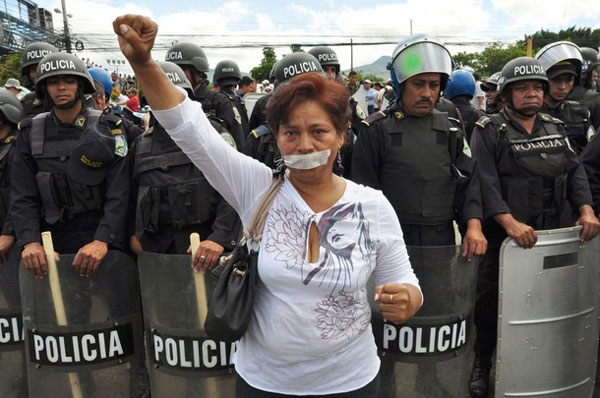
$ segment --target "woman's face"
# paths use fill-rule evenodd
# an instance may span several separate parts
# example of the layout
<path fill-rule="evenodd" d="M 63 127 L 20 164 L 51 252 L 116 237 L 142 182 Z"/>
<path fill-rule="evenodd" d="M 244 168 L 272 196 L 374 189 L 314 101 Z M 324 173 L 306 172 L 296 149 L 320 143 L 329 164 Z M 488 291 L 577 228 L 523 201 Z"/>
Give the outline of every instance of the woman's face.
<path fill-rule="evenodd" d="M 296 178 L 306 179 L 307 182 L 316 177 L 321 176 L 325 173 L 332 173 L 332 167 L 338 151 L 344 143 L 343 132 L 338 132 L 325 110 L 315 101 L 308 101 L 298 105 L 289 111 L 287 122 L 280 125 L 277 137 L 277 144 L 283 156 L 290 155 L 302 155 L 321 151 L 330 150 L 330 154 L 326 164 L 309 170 L 304 170 L 289 168 L 290 172 Z"/>

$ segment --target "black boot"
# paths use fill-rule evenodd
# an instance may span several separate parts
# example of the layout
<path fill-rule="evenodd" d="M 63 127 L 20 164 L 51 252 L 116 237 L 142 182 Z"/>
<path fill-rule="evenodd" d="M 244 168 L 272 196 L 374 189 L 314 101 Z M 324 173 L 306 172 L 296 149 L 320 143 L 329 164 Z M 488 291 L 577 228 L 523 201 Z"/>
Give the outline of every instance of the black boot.
<path fill-rule="evenodd" d="M 482 359 L 481 356 L 477 355 L 474 362 L 472 372 L 470 376 L 469 385 L 469 390 L 471 397 L 476 398 L 483 398 L 488 396 L 491 361 Z"/>

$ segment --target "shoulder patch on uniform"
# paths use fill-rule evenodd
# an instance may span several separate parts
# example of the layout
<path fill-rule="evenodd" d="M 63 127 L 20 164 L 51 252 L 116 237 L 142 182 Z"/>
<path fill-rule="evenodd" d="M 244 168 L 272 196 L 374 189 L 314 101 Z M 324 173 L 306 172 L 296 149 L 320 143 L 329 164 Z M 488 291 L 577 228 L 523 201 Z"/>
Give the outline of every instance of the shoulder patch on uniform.
<path fill-rule="evenodd" d="M 237 149 L 237 146 L 235 141 L 231 134 L 228 132 L 222 132 L 220 133 L 221 137 L 225 140 L 225 142 L 235 149 Z"/>
<path fill-rule="evenodd" d="M 81 128 L 83 127 L 86 121 L 86 117 L 82 115 L 80 116 L 78 116 L 74 123 L 75 126 Z"/>
<path fill-rule="evenodd" d="M 115 155 L 122 157 L 126 156 L 128 152 L 128 145 L 126 139 L 123 135 L 116 135 L 114 136 L 115 142 Z"/>
<path fill-rule="evenodd" d="M 487 124 L 491 122 L 491 118 L 488 116 L 481 116 L 475 124 L 476 126 L 481 128 L 484 129 L 487 125 Z"/>
<path fill-rule="evenodd" d="M 594 126 L 589 126 L 586 132 L 586 137 L 588 142 L 592 140 L 593 139 L 595 135 L 595 131 L 593 127 Z"/>
<path fill-rule="evenodd" d="M 120 129 L 112 129 L 111 132 L 112 135 L 122 135 L 123 133 L 124 132 Z"/>
<path fill-rule="evenodd" d="M 258 127 L 251 132 L 252 136 L 256 139 L 260 139 L 259 138 L 268 134 L 272 132 L 271 131 L 270 128 L 266 125 L 263 124 Z"/>
<path fill-rule="evenodd" d="M 464 154 L 471 159 L 472 155 L 470 147 L 465 137 L 463 137 L 463 154 Z"/>
<path fill-rule="evenodd" d="M 38 106 L 41 105 L 41 101 L 37 98 L 36 98 L 32 101 L 32 105 L 34 106 Z"/>
<path fill-rule="evenodd" d="M 359 104 L 356 104 L 356 115 L 361 119 L 366 119 L 368 115 L 366 113 L 360 106 Z"/>
<path fill-rule="evenodd" d="M 242 119 L 240 114 L 238 110 L 234 105 L 232 108 L 233 109 L 234 117 L 238 124 L 242 125 Z"/>

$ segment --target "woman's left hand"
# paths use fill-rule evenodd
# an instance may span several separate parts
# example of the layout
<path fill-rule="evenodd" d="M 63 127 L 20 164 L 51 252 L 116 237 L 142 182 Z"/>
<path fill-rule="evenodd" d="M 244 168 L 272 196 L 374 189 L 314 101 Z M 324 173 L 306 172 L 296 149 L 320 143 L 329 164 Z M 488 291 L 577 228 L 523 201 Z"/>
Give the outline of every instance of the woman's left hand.
<path fill-rule="evenodd" d="M 417 312 L 421 305 L 422 299 L 421 293 L 418 288 L 410 284 L 392 283 L 377 286 L 375 290 L 375 301 L 380 303 L 379 305 L 384 319 L 392 322 L 396 325 L 404 322 L 410 318 Z"/>

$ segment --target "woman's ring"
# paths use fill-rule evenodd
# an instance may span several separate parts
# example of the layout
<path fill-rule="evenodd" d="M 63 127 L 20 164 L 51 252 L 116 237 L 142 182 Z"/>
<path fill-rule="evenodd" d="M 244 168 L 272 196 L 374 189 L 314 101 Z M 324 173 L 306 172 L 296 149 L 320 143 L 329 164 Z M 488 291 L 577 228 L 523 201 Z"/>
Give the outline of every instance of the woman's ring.
<path fill-rule="evenodd" d="M 390 304 L 393 304 L 394 302 L 394 294 L 391 294 L 390 297 Z"/>
<path fill-rule="evenodd" d="M 205 255 L 201 255 L 200 258 L 200 259 L 204 259 L 202 260 L 206 259 L 206 256 Z"/>

